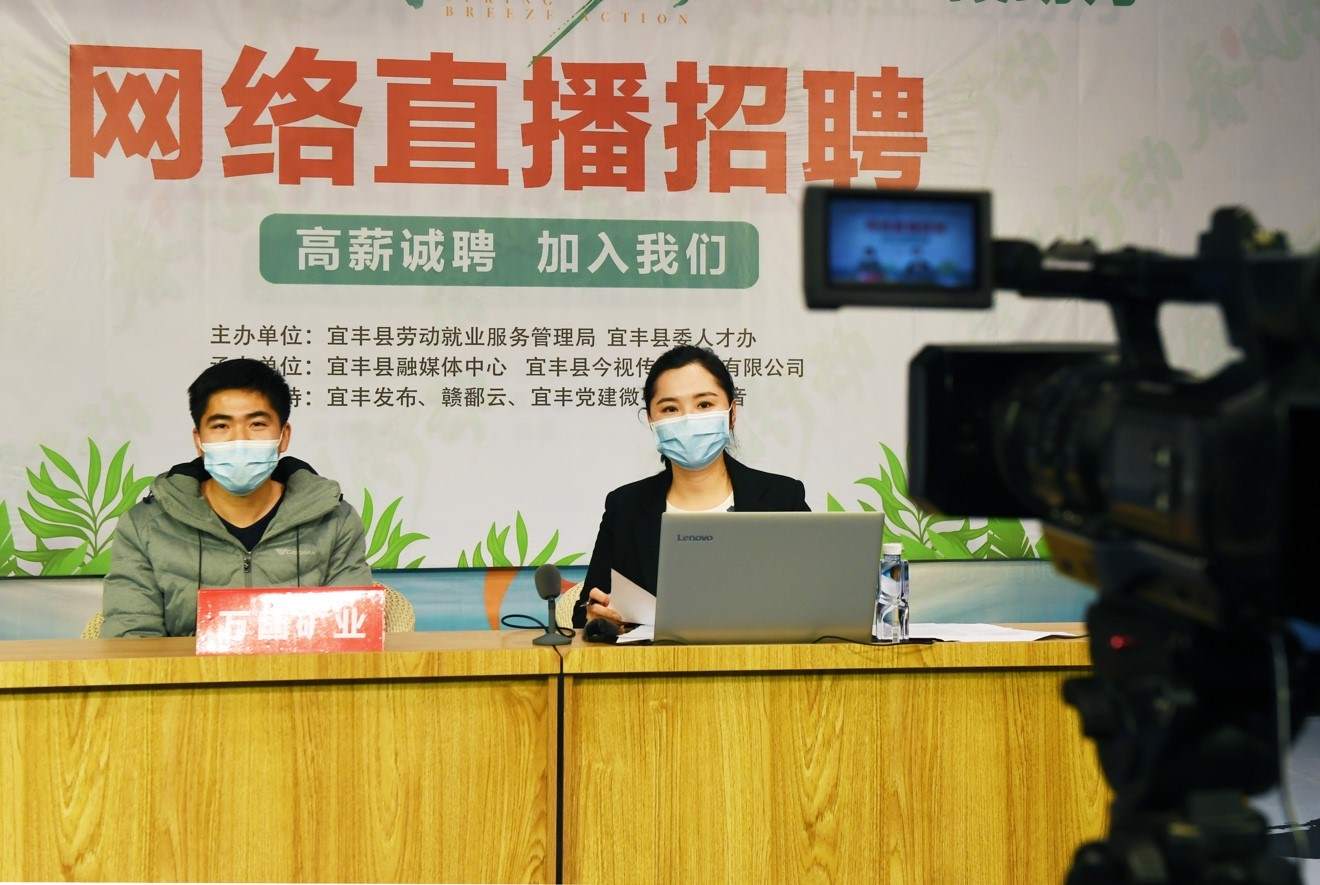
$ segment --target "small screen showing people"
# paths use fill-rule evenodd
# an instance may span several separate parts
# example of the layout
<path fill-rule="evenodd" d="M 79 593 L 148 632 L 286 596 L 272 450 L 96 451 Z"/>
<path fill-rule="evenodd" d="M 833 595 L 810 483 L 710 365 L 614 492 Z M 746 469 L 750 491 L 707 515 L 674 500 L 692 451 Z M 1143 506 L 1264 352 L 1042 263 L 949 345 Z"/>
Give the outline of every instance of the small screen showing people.
<path fill-rule="evenodd" d="M 976 284 L 977 232 L 974 205 L 948 201 L 925 201 L 834 198 L 830 203 L 828 218 L 829 268 L 831 286 L 916 286 L 955 290 L 973 288 Z"/>

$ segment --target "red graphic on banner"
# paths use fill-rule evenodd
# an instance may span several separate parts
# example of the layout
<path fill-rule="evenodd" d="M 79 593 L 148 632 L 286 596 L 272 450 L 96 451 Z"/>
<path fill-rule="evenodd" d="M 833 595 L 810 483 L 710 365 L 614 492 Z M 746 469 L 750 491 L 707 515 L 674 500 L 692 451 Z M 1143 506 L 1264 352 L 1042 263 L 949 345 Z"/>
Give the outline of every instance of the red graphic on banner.
<path fill-rule="evenodd" d="M 201 588 L 198 592 L 197 639 L 197 654 L 277 654 L 303 652 L 379 651 L 383 648 L 385 588 L 374 587 L 227 588 Z"/>
<path fill-rule="evenodd" d="M 357 81 L 356 62 L 319 59 L 317 49 L 297 46 L 276 76 L 262 74 L 253 80 L 267 53 L 245 44 L 232 71 L 221 90 L 226 106 L 237 110 L 225 131 L 231 149 L 273 144 L 273 129 L 278 129 L 278 181 L 282 184 L 298 184 L 305 178 L 324 178 L 336 185 L 353 185 L 354 130 L 363 108 L 342 101 Z M 276 152 L 230 153 L 221 158 L 225 177 L 275 172 Z M 291 124 L 318 117 L 341 124 L 337 126 Z M 329 157 L 308 157 L 303 148 L 328 149 Z M 270 124 L 257 122 L 268 109 Z M 319 89 L 310 85 L 313 80 L 325 82 Z M 287 100 L 272 105 L 276 96 Z"/>
<path fill-rule="evenodd" d="M 522 127 L 523 143 L 532 149 L 532 164 L 523 170 L 524 187 L 543 187 L 551 178 L 554 142 L 563 139 L 563 178 L 565 190 L 580 190 L 586 187 L 621 187 L 631 191 L 645 191 L 645 138 L 652 125 L 637 115 L 647 113 L 650 99 L 638 94 L 647 72 L 643 63 L 563 63 L 561 67 L 569 90 L 562 93 L 549 57 L 538 58 L 533 64 L 533 78 L 524 82 L 524 98 L 532 104 L 532 119 Z M 556 118 L 553 105 L 571 113 L 562 119 Z"/>
<path fill-rule="evenodd" d="M 375 168 L 375 181 L 407 183 L 508 184 L 508 171 L 497 163 L 497 89 L 493 86 L 455 82 L 459 80 L 504 81 L 506 74 L 505 63 L 455 62 L 451 53 L 432 52 L 428 60 L 379 59 L 376 73 L 382 77 L 427 81 L 423 83 L 392 82 L 387 85 L 387 163 Z"/>
<path fill-rule="evenodd" d="M 150 158 L 154 179 L 187 179 L 198 173 L 202 159 L 202 105 L 201 82 L 202 54 L 200 50 L 70 44 L 69 51 L 70 127 L 70 176 L 75 177 L 95 177 L 95 156 L 106 158 L 115 143 L 119 143 L 125 155 Z M 117 88 L 107 68 L 128 71 Z M 142 71 L 165 72 L 156 88 Z M 98 127 L 95 122 L 97 104 L 104 114 Z M 170 115 L 177 108 L 177 127 L 171 124 Z M 134 124 L 133 111 L 140 112 L 141 124 Z M 154 148 L 162 156 L 149 157 Z"/>
<path fill-rule="evenodd" d="M 729 130 L 725 128 L 741 110 L 743 124 L 765 126 L 782 122 L 786 109 L 787 68 L 709 66 L 709 81 L 701 81 L 697 75 L 697 62 L 679 61 L 674 81 L 666 83 L 666 99 L 676 107 L 676 121 L 664 128 L 665 148 L 675 151 L 676 169 L 665 174 L 669 191 L 688 191 L 696 184 L 698 165 L 698 144 L 708 138 L 708 124 L 716 131 L 709 133 L 709 191 L 728 194 L 732 187 L 758 187 L 769 193 L 786 193 L 786 135 L 785 131 Z M 762 165 L 753 167 L 733 166 L 733 151 L 757 152 L 764 156 Z M 712 85 L 721 87 L 720 98 L 703 115 L 699 109 L 709 101 L 709 89 Z M 749 88 L 760 89 L 765 97 L 758 104 L 747 104 L 746 95 Z"/>

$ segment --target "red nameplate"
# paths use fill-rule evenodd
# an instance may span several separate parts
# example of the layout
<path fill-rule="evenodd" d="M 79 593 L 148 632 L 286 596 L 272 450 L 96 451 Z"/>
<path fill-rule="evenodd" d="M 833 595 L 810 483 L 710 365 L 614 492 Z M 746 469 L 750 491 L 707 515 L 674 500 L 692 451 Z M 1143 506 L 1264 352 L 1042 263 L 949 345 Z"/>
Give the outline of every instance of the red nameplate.
<path fill-rule="evenodd" d="M 385 588 L 376 587 L 228 588 L 203 588 L 198 591 L 196 654 L 273 654 L 305 652 L 379 651 L 383 649 Z"/>

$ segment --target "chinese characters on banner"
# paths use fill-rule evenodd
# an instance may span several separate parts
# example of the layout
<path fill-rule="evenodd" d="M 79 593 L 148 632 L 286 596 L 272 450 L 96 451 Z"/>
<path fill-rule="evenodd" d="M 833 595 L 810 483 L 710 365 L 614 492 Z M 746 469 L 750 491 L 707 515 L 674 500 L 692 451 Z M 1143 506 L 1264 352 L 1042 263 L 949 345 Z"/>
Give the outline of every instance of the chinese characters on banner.
<path fill-rule="evenodd" d="M 521 84 L 521 107 L 501 107 L 499 86 L 510 79 L 505 62 L 459 60 L 450 52 L 433 52 L 423 58 L 375 59 L 374 75 L 385 84 L 385 107 L 377 110 L 354 102 L 360 72 L 356 60 L 323 58 L 317 48 L 296 46 L 283 61 L 245 44 L 219 91 L 227 116 L 219 167 L 224 178 L 266 175 L 287 186 L 318 178 L 340 186 L 354 186 L 356 128 L 373 113 L 384 115 L 385 155 L 372 158 L 372 180 L 383 183 L 546 187 L 557 176 L 567 192 L 599 187 L 645 192 L 652 119 L 670 119 L 655 136 L 665 150 L 663 185 L 670 193 L 696 189 L 703 164 L 710 193 L 728 193 L 737 187 L 786 194 L 790 179 L 843 186 L 861 178 L 881 187 L 916 188 L 927 144 L 924 132 L 924 80 L 884 66 L 869 74 L 830 70 L 805 70 L 794 76 L 784 67 L 706 65 L 680 60 L 663 84 L 663 112 L 644 89 L 653 72 L 642 62 L 557 62 L 537 57 Z M 191 179 L 203 168 L 203 53 L 198 49 L 69 45 L 70 176 L 89 179 L 117 144 L 125 156 L 148 159 L 154 179 Z M 497 150 L 500 119 L 516 113 L 527 164 L 518 170 Z M 787 120 L 789 89 L 806 94 L 806 120 Z M 789 159 L 790 132 L 805 132 L 805 157 Z"/>
<path fill-rule="evenodd" d="M 259 359 L 282 373 L 291 385 L 294 407 L 371 409 L 548 407 L 640 409 L 642 383 L 658 355 L 672 346 L 691 343 L 719 351 L 736 381 L 771 379 L 787 382 L 806 377 L 806 360 L 799 356 L 767 356 L 753 349 L 760 343 L 755 333 L 748 328 L 564 327 L 539 326 L 331 325 L 319 331 L 292 325 L 212 325 L 207 342 L 214 362 L 241 356 Z M 746 390 L 736 387 L 736 402 L 743 403 Z"/>
<path fill-rule="evenodd" d="M 282 284 L 587 287 L 735 289 L 754 286 L 759 274 L 759 236 L 755 227 L 745 222 L 648 220 L 549 219 L 276 214 L 263 219 L 260 232 L 260 270 L 267 282 Z"/>

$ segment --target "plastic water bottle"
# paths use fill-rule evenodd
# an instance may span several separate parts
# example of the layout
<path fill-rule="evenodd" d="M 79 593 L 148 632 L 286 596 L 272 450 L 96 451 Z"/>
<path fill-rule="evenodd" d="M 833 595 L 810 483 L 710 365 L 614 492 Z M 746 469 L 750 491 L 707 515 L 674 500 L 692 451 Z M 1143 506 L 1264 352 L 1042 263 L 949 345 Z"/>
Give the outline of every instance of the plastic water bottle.
<path fill-rule="evenodd" d="M 872 637 L 878 642 L 900 642 L 909 638 L 908 571 L 908 562 L 903 558 L 902 543 L 893 542 L 883 544 L 879 570 L 876 606 Z"/>

